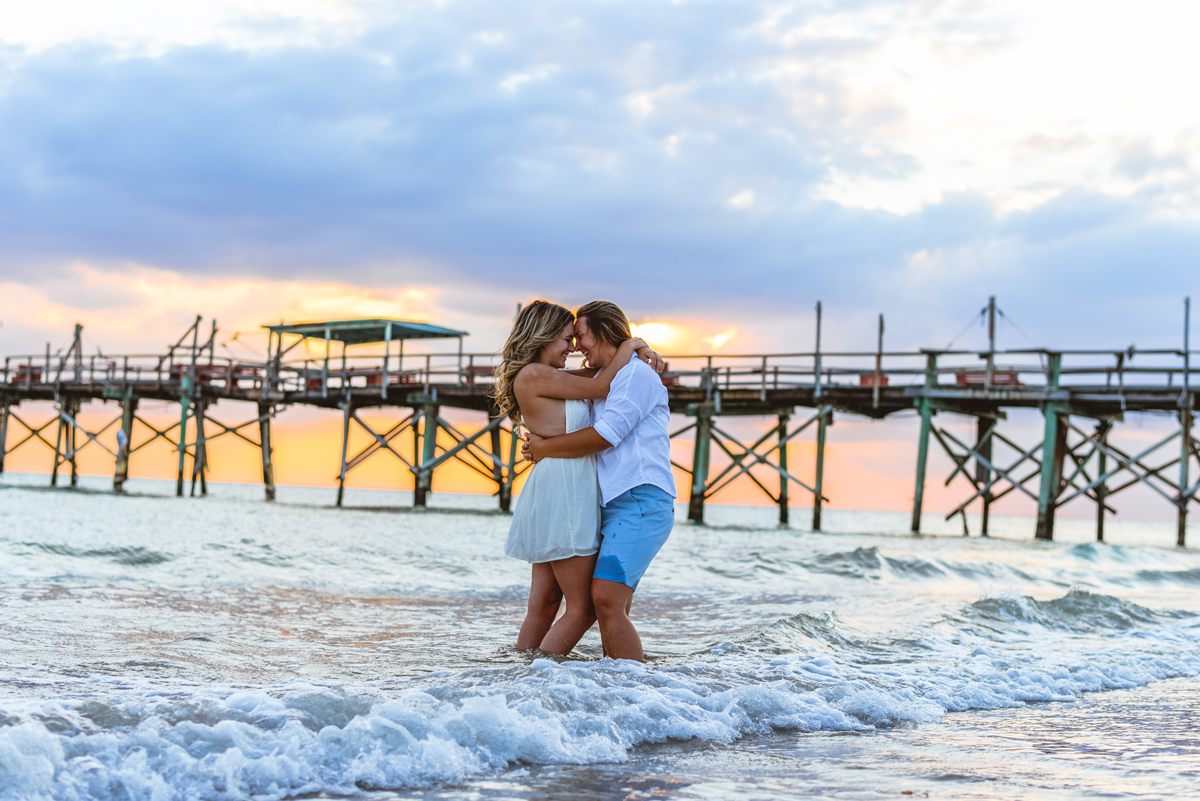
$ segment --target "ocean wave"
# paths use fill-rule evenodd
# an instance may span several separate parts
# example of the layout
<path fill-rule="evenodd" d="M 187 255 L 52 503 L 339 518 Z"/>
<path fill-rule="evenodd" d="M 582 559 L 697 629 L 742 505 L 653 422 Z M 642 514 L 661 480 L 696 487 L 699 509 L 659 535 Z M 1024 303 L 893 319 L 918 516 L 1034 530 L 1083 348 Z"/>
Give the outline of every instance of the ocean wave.
<path fill-rule="evenodd" d="M 62 544 L 29 542 L 21 543 L 24 547 L 33 548 L 52 555 L 87 558 L 102 558 L 123 565 L 148 565 L 159 564 L 170 561 L 173 556 L 138 546 L 130 546 L 103 548 L 78 548 Z"/>
<path fill-rule="evenodd" d="M 1025 596 L 986 598 L 969 605 L 968 615 L 973 618 L 1002 623 L 1034 623 L 1050 629 L 1079 632 L 1114 630 L 1118 631 L 1153 625 L 1178 616 L 1176 613 L 1156 611 L 1116 597 L 1080 589 L 1073 589 L 1062 597 L 1046 601 L 1041 601 Z"/>
<path fill-rule="evenodd" d="M 188 798 L 279 799 L 310 793 L 356 794 L 364 790 L 400 789 L 460 782 L 473 775 L 515 763 L 550 764 L 622 761 L 638 743 L 697 738 L 728 742 L 745 735 L 778 729 L 857 730 L 865 725 L 813 693 L 767 684 L 748 684 L 714 668 L 657 670 L 630 663 L 562 664 L 543 659 L 527 668 L 488 671 L 482 686 L 469 686 L 481 677 L 464 677 L 466 685 L 437 684 L 384 697 L 311 687 L 282 692 L 237 692 L 221 698 L 212 695 L 131 697 L 72 708 L 57 704 L 0 729 L 0 799 Z"/>
<path fill-rule="evenodd" d="M 321 793 L 343 795 L 460 783 L 473 776 L 517 764 L 584 764 L 621 761 L 639 744 L 691 739 L 727 742 L 776 730 L 850 731 L 936 721 L 949 712 L 1019 706 L 1030 702 L 1069 701 L 1086 692 L 1138 686 L 1161 678 L 1200 674 L 1197 626 L 1116 598 L 1075 591 L 1048 602 L 1019 598 L 987 599 L 967 606 L 967 618 L 994 624 L 985 634 L 973 634 L 950 618 L 928 631 L 918 625 L 901 640 L 844 622 L 834 614 L 797 614 L 675 664 L 550 661 L 441 674 L 398 684 L 345 689 L 303 684 L 246 690 L 176 687 L 165 693 L 125 691 L 74 700 L 42 700 L 10 705 L 0 723 L 0 799 L 278 799 Z M 1037 649 L 1005 640 L 1004 625 L 1013 622 L 1042 625 L 1059 633 L 1039 636 Z M 1119 636 L 1073 633 L 1078 627 L 1103 628 Z"/>
<path fill-rule="evenodd" d="M 1141 570 L 1135 575 L 1138 581 L 1149 583 L 1175 583 L 1191 585 L 1200 584 L 1200 567 L 1188 570 Z"/>
<path fill-rule="evenodd" d="M 254 690 L 177 689 L 168 694 L 130 692 L 75 702 L 42 702 L 11 710 L 0 729 L 0 798 L 7 799 L 279 799 L 315 793 L 346 794 L 460 783 L 475 775 L 517 764 L 584 764 L 624 761 L 630 749 L 645 743 L 699 739 L 725 743 L 775 730 L 856 731 L 908 722 L 931 723 L 951 711 L 1018 706 L 1027 702 L 1072 700 L 1084 692 L 1137 685 L 1174 675 L 1197 675 L 1200 662 L 1166 655 L 1060 654 L 1056 660 L 980 647 L 954 661 L 873 670 L 832 656 L 766 658 L 729 644 L 714 649 L 710 662 L 652 666 L 606 660 L 585 663 L 538 660 L 529 666 L 479 670 L 426 678 L 396 690 L 373 688 L 346 690 L 299 684 Z M 828 638 L 836 621 L 802 617 L 781 624 L 807 636 Z"/>
<path fill-rule="evenodd" d="M 860 547 L 848 552 L 838 552 L 819 555 L 799 562 L 810 572 L 825 573 L 854 578 L 880 578 L 883 564 L 877 548 L 873 547 Z"/>

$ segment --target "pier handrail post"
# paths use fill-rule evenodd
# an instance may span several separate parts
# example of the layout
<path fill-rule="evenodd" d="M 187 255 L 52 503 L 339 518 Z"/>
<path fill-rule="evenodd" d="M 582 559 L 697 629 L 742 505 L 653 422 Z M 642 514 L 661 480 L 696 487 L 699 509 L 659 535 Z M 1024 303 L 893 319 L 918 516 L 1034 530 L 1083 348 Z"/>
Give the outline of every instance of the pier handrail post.
<path fill-rule="evenodd" d="M 921 422 L 918 444 L 918 454 L 915 481 L 914 500 L 911 523 L 911 533 L 919 536 L 926 474 L 929 439 L 932 427 L 933 401 L 928 395 L 920 397 L 919 406 Z M 937 353 L 927 352 L 926 357 L 925 381 L 924 385 L 927 389 L 937 386 Z"/>
<path fill-rule="evenodd" d="M 696 425 L 694 439 L 692 481 L 690 490 L 688 519 L 697 523 L 703 523 L 705 493 L 708 478 L 711 437 L 711 419 L 714 407 L 706 403 L 696 406 Z"/>
<path fill-rule="evenodd" d="M 327 399 L 328 395 L 329 366 L 331 343 L 330 339 L 331 335 L 331 330 L 329 326 L 325 327 L 325 351 L 322 372 L 322 397 Z"/>
<path fill-rule="evenodd" d="M 1190 297 L 1185 297 L 1183 367 L 1182 390 L 1179 415 L 1182 447 L 1180 461 L 1180 471 L 1177 522 L 1177 547 L 1186 546 L 1186 530 L 1188 506 L 1192 497 L 1188 496 L 1189 480 L 1189 466 L 1192 453 L 1192 402 L 1189 379 L 1190 367 Z"/>
<path fill-rule="evenodd" d="M 884 314 L 879 314 L 877 348 L 875 359 L 875 367 L 873 381 L 872 404 L 872 409 L 877 409 L 879 404 L 880 390 L 880 385 L 882 381 L 882 360 L 884 329 Z"/>
<path fill-rule="evenodd" d="M 989 390 L 992 388 L 995 362 L 995 315 L 996 311 L 995 296 L 989 296 L 989 300 L 987 309 L 988 319 L 988 338 L 989 346 L 986 366 L 985 389 Z"/>
<path fill-rule="evenodd" d="M 822 394 L 821 375 L 821 339 L 822 307 L 821 300 L 816 303 L 816 332 L 814 356 L 814 401 L 819 400 Z"/>
<path fill-rule="evenodd" d="M 388 322 L 385 327 L 385 351 L 381 381 L 381 397 L 386 399 L 388 393 L 389 371 L 390 346 L 392 335 L 392 323 Z"/>
<path fill-rule="evenodd" d="M 1066 449 L 1067 428 L 1061 403 L 1048 399 L 1042 403 L 1042 410 L 1045 420 L 1037 521 L 1035 539 L 1052 541 L 1057 500 L 1061 487 L 1062 467 Z M 1047 393 L 1051 393 L 1058 389 L 1061 375 L 1062 353 L 1048 352 L 1047 357 Z"/>

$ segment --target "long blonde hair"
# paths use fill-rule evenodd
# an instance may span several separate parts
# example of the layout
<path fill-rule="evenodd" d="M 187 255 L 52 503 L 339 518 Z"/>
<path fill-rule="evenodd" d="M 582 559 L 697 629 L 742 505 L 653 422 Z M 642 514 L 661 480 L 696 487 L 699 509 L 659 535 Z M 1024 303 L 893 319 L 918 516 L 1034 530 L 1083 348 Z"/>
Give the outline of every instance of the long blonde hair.
<path fill-rule="evenodd" d="M 574 315 L 563 306 L 542 300 L 535 300 L 521 310 L 502 349 L 500 363 L 495 370 L 495 378 L 491 391 L 499 416 L 508 415 L 514 423 L 521 424 L 522 417 L 515 393 L 515 379 L 520 370 L 536 359 L 542 347 L 556 340 L 564 327 L 574 321 Z"/>

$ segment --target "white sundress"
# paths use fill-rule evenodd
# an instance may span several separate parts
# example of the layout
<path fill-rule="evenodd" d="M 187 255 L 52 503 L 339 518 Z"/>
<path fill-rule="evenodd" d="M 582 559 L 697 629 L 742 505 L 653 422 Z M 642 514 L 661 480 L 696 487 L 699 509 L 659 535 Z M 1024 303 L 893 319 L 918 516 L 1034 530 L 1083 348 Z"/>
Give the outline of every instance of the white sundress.
<path fill-rule="evenodd" d="M 600 531 L 599 492 L 595 455 L 576 458 L 545 458 L 534 465 L 518 498 L 505 549 L 507 555 L 533 563 L 542 563 L 577 556 L 591 555 L 599 551 Z M 565 400 L 566 434 L 583 429 L 591 424 L 588 404 L 581 400 Z"/>

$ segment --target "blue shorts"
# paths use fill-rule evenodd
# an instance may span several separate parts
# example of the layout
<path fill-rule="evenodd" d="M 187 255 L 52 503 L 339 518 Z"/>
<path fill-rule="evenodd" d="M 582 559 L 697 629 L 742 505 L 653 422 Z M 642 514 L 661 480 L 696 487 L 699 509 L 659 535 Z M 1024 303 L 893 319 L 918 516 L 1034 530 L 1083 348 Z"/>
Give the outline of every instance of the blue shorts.
<path fill-rule="evenodd" d="M 601 545 L 593 577 L 624 584 L 634 590 L 653 559 L 669 537 L 674 525 L 674 500 L 667 492 L 652 484 L 644 484 L 633 488 L 613 499 L 601 508 Z"/>

